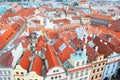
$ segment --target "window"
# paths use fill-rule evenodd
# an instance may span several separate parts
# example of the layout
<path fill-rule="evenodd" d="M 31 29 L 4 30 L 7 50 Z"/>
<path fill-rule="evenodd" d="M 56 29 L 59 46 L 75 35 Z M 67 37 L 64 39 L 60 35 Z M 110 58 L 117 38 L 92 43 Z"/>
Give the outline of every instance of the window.
<path fill-rule="evenodd" d="M 84 65 L 84 59 L 82 62 L 82 65 Z"/>
<path fill-rule="evenodd" d="M 103 71 L 103 68 L 101 68 L 101 71 Z"/>
<path fill-rule="evenodd" d="M 73 73 L 71 73 L 70 76 L 71 79 L 73 79 Z"/>
<path fill-rule="evenodd" d="M 97 74 L 95 78 L 98 78 Z"/>
<path fill-rule="evenodd" d="M 39 79 L 34 79 L 37 80 Z"/>
<path fill-rule="evenodd" d="M 99 68 L 98 67 L 97 72 L 99 72 Z"/>
<path fill-rule="evenodd" d="M 95 70 L 93 70 L 93 73 L 95 73 Z"/>
<path fill-rule="evenodd" d="M 101 65 L 100 63 L 99 66 Z"/>
<path fill-rule="evenodd" d="M 81 71 L 81 75 L 79 76 L 83 76 L 83 71 Z"/>
<path fill-rule="evenodd" d="M 59 70 L 56 71 L 59 72 Z"/>
<path fill-rule="evenodd" d="M 59 78 L 61 78 L 61 75 L 59 75 Z"/>
<path fill-rule="evenodd" d="M 20 80 L 20 78 L 17 78 L 17 80 Z"/>
<path fill-rule="evenodd" d="M 94 76 L 93 76 L 91 80 L 95 79 L 94 78 Z"/>
<path fill-rule="evenodd" d="M 54 70 L 53 72 L 55 72 Z"/>
<path fill-rule="evenodd" d="M 79 72 L 76 72 L 76 78 L 78 78 L 78 76 Z"/>
<path fill-rule="evenodd" d="M 19 74 L 19 72 L 16 72 L 16 74 Z"/>
<path fill-rule="evenodd" d="M 20 73 L 23 74 L 23 72 Z"/>
<path fill-rule="evenodd" d="M 88 77 L 85 77 L 84 80 L 88 80 Z"/>
<path fill-rule="evenodd" d="M 100 74 L 99 77 L 102 77 L 102 74 Z"/>
<path fill-rule="evenodd" d="M 10 77 L 8 77 L 8 80 L 10 80 Z"/>
<path fill-rule="evenodd" d="M 93 66 L 96 67 L 96 65 Z"/>
<path fill-rule="evenodd" d="M 57 79 L 57 76 L 55 76 L 55 79 Z"/>
<path fill-rule="evenodd" d="M 85 75 L 88 75 L 88 70 L 87 68 Z"/>
<path fill-rule="evenodd" d="M 2 71 L 0 71 L 0 74 L 2 74 Z"/>
<path fill-rule="evenodd" d="M 54 79 L 52 76 L 51 79 Z"/>
<path fill-rule="evenodd" d="M 105 63 L 102 64 L 105 65 Z"/>
<path fill-rule="evenodd" d="M 79 60 L 76 65 L 77 66 L 79 66 Z"/>
<path fill-rule="evenodd" d="M 5 78 L 4 76 L 4 80 L 7 80 L 6 76 Z"/>

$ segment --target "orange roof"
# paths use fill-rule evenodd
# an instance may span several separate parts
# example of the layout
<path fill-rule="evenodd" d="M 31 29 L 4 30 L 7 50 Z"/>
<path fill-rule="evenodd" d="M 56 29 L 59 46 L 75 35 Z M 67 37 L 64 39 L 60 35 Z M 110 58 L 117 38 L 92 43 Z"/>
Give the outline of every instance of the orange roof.
<path fill-rule="evenodd" d="M 104 44 L 104 40 L 102 38 L 103 42 L 99 41 L 102 40 L 98 37 L 94 37 L 96 38 L 93 40 L 96 46 L 98 46 L 98 51 L 100 54 L 104 54 L 105 56 L 106 57 L 112 53 L 113 51 L 108 45 Z"/>
<path fill-rule="evenodd" d="M 17 5 L 11 7 L 13 8 L 11 9 L 16 10 L 20 10 L 21 8 L 21 6 Z"/>
<path fill-rule="evenodd" d="M 58 24 L 62 22 L 65 24 L 70 24 L 70 20 L 66 19 L 55 19 L 57 20 L 53 20 L 54 25 L 55 24 Z"/>
<path fill-rule="evenodd" d="M 14 14 L 12 15 L 15 16 L 20 15 L 21 16 L 25 16 L 26 17 L 31 15 L 35 13 L 34 10 L 36 9 L 32 8 L 24 8 L 26 9 L 22 9 L 18 11 Z"/>
<path fill-rule="evenodd" d="M 54 47 L 56 51 L 57 53 L 58 51 L 58 55 L 63 63 L 64 62 L 69 58 L 70 58 L 70 54 L 76 53 L 75 52 L 75 51 L 70 45 L 64 38 L 60 38 L 59 40 L 54 43 Z"/>
<path fill-rule="evenodd" d="M 13 28 L 9 28 L 7 31 L 0 36 L 0 51 L 3 47 L 4 48 L 5 45 L 13 38 L 16 33 L 15 29 L 14 31 Z"/>
<path fill-rule="evenodd" d="M 46 33 L 47 37 L 51 38 L 55 38 L 59 37 L 59 35 L 57 31 L 58 30 L 50 30 Z"/>
<path fill-rule="evenodd" d="M 91 34 L 95 34 L 96 35 L 100 33 L 102 31 L 96 28 L 94 27 L 96 26 L 88 25 L 84 25 L 86 32 L 90 35 Z"/>
<path fill-rule="evenodd" d="M 44 26 L 41 26 L 33 28 L 27 28 L 26 31 L 28 29 L 29 33 L 29 34 L 33 32 L 33 31 L 37 31 L 40 30 L 45 31 L 45 30 Z"/>
<path fill-rule="evenodd" d="M 3 53 L 0 57 L 0 66 L 6 66 L 11 67 L 12 65 L 13 57 L 11 51 L 7 51 L 9 52 Z"/>
<path fill-rule="evenodd" d="M 20 30 L 21 26 L 16 23 L 12 25 L 11 28 L 16 31 L 16 32 Z"/>
<path fill-rule="evenodd" d="M 72 19 L 75 20 L 80 20 L 80 17 L 76 16 L 73 16 Z"/>
<path fill-rule="evenodd" d="M 92 61 L 96 60 L 97 57 L 101 55 L 100 54 L 94 50 L 94 49 L 87 45 L 86 44 L 86 48 L 87 50 L 86 55 L 88 56 L 88 60 Z"/>
<path fill-rule="evenodd" d="M 48 70 L 56 66 L 60 66 L 60 65 L 56 56 L 55 55 L 51 45 L 47 44 L 46 43 L 46 47 L 45 58 L 48 62 Z"/>
<path fill-rule="evenodd" d="M 69 11 L 71 10 L 65 12 L 68 14 L 74 14 L 75 16 L 76 12 L 77 11 Z"/>
<path fill-rule="evenodd" d="M 43 74 L 42 73 L 42 59 L 37 55 L 36 54 L 33 64 L 31 72 L 32 71 L 33 71 L 37 73 L 39 75 Z"/>
<path fill-rule="evenodd" d="M 91 14 L 90 17 L 95 18 L 103 19 L 107 20 L 111 20 L 112 16 L 108 16 L 101 14 L 94 13 L 96 14 Z"/>
<path fill-rule="evenodd" d="M 26 50 L 22 58 L 19 63 L 23 69 L 28 70 L 30 65 L 30 62 L 32 62 L 28 59 L 33 56 L 32 55 L 30 51 L 28 50 Z"/>
<path fill-rule="evenodd" d="M 76 31 L 66 31 L 68 32 L 63 32 L 59 35 L 61 36 L 68 41 L 69 40 L 73 40 L 71 39 L 77 38 L 77 36 L 75 32 Z"/>
<path fill-rule="evenodd" d="M 80 23 L 76 23 L 74 24 L 66 24 L 62 26 L 58 29 L 58 32 L 62 32 L 72 30 L 78 27 L 80 27 L 81 24 Z"/>
<path fill-rule="evenodd" d="M 37 52 L 38 51 L 40 51 L 44 48 L 42 47 L 45 47 L 46 39 L 44 36 L 40 36 L 38 39 L 38 43 L 36 47 Z"/>
<path fill-rule="evenodd" d="M 80 2 L 87 2 L 87 0 L 80 0 Z"/>

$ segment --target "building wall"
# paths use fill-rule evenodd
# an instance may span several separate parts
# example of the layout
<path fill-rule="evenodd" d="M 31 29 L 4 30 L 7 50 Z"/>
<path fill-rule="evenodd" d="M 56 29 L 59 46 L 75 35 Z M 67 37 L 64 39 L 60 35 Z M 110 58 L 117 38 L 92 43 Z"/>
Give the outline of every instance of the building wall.
<path fill-rule="evenodd" d="M 45 80 L 60 80 L 68 78 L 66 76 L 65 70 L 61 67 L 55 67 L 51 69 L 50 68 L 46 75 Z"/>
<path fill-rule="evenodd" d="M 85 17 L 81 18 L 81 21 L 83 24 L 90 23 L 90 18 L 83 18 Z"/>
<path fill-rule="evenodd" d="M 91 68 L 84 68 L 86 69 L 78 70 L 77 70 L 73 72 L 68 72 L 68 75 L 67 80 L 89 80 L 90 72 L 91 72 Z M 74 70 L 74 69 L 73 68 L 73 70 Z"/>
<path fill-rule="evenodd" d="M 101 56 L 99 56 L 96 61 L 94 61 L 92 62 L 93 66 L 92 64 L 92 69 L 90 77 L 90 80 L 101 80 L 103 75 L 106 64 L 106 58 L 105 60 L 103 55 Z"/>
<path fill-rule="evenodd" d="M 12 67 L 0 67 L 0 80 L 15 80 L 13 78 L 13 74 Z"/>
<path fill-rule="evenodd" d="M 13 69 L 14 80 L 24 80 L 24 76 L 26 75 L 27 71 L 24 69 L 19 65 L 18 64 L 14 70 Z"/>
<path fill-rule="evenodd" d="M 91 18 L 91 24 L 97 26 L 104 26 L 108 27 L 109 23 L 109 22 L 110 21 L 101 19 L 95 18 Z"/>
<path fill-rule="evenodd" d="M 11 51 L 14 58 L 12 64 L 13 69 L 16 65 L 18 61 L 22 55 L 23 54 L 23 50 L 22 43 L 19 43 L 16 49 L 14 49 Z"/>
<path fill-rule="evenodd" d="M 119 58 L 120 60 L 120 55 L 119 54 L 115 54 L 114 52 L 114 54 L 108 57 L 107 59 L 107 63 L 104 74 L 102 79 L 104 80 L 107 76 L 109 78 L 110 77 L 114 74 L 116 74 L 119 68 L 119 60 L 120 62 Z"/>
<path fill-rule="evenodd" d="M 25 75 L 25 80 L 43 80 L 43 77 L 42 77 L 38 75 L 34 72 L 33 71 L 31 72 L 26 76 Z"/>

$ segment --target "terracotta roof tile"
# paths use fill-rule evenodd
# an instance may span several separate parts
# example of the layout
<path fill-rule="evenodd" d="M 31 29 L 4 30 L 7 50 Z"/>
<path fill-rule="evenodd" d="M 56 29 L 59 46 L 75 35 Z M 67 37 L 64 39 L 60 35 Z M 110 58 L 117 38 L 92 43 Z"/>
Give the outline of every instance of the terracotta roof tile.
<path fill-rule="evenodd" d="M 42 47 L 45 47 L 46 39 L 44 36 L 40 36 L 38 39 L 38 43 L 36 47 L 37 52 L 38 51 L 40 51 L 44 48 Z"/>
<path fill-rule="evenodd" d="M 32 71 L 33 71 L 37 73 L 39 75 L 43 74 L 42 73 L 42 59 L 37 55 L 36 54 L 33 64 L 31 72 Z"/>
<path fill-rule="evenodd" d="M 112 53 L 113 51 L 108 45 L 103 42 L 99 41 L 102 40 L 98 37 L 97 37 L 93 40 L 96 46 L 98 46 L 98 51 L 100 54 L 104 54 L 105 56 L 106 57 Z"/>
<path fill-rule="evenodd" d="M 112 16 L 108 16 L 100 14 L 91 14 L 90 17 L 93 18 L 97 18 L 107 20 L 111 20 Z"/>
<path fill-rule="evenodd" d="M 76 12 L 77 11 L 69 11 L 71 10 L 65 12 L 68 14 L 74 14 L 75 16 Z"/>
<path fill-rule="evenodd" d="M 66 19 L 57 19 L 52 21 L 54 22 L 52 23 L 57 24 L 62 23 L 66 24 L 70 24 L 70 20 Z"/>
<path fill-rule="evenodd" d="M 34 10 L 36 9 L 32 8 L 24 8 L 26 9 L 22 9 L 16 12 L 13 16 L 18 16 L 16 15 L 25 16 L 26 17 L 31 15 L 35 13 Z"/>
<path fill-rule="evenodd" d="M 52 46 L 48 44 L 46 44 L 46 47 L 45 58 L 48 62 L 48 70 L 56 66 L 60 66 L 60 65 L 57 58 L 54 53 Z"/>
<path fill-rule="evenodd" d="M 70 58 L 70 54 L 76 53 L 75 52 L 75 51 L 70 45 L 64 38 L 62 38 L 60 39 L 54 43 L 54 47 L 56 51 L 57 52 L 59 57 L 60 57 L 61 61 L 64 62 L 69 58 Z"/>
<path fill-rule="evenodd" d="M 30 61 L 31 62 L 29 59 L 32 55 L 30 51 L 28 50 L 26 50 L 24 54 L 19 63 L 23 69 L 28 70 L 30 65 Z"/>
<path fill-rule="evenodd" d="M 0 65 L 3 66 L 10 66 L 8 67 L 12 66 L 13 57 L 11 51 L 9 51 L 5 53 L 0 56 Z"/>
<path fill-rule="evenodd" d="M 80 20 L 80 17 L 76 16 L 74 16 L 73 15 L 72 20 Z"/>
<path fill-rule="evenodd" d="M 58 32 L 56 31 L 58 30 L 49 30 L 49 32 L 48 30 L 46 34 L 48 38 L 53 38 L 51 39 L 55 38 L 58 38 L 59 36 Z"/>

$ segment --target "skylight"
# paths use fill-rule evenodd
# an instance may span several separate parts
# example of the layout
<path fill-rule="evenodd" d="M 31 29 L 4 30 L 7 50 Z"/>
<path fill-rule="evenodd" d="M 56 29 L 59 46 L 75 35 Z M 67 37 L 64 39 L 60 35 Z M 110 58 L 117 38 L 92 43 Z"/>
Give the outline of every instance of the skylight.
<path fill-rule="evenodd" d="M 59 49 L 61 52 L 67 47 L 64 42 L 59 48 Z"/>

